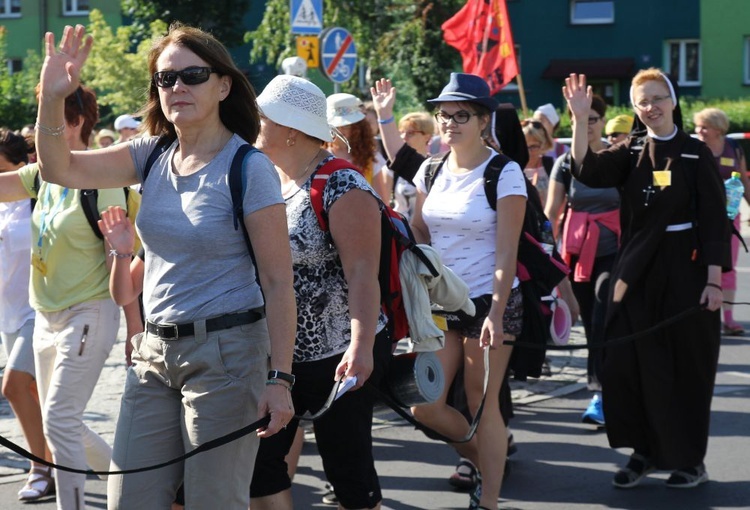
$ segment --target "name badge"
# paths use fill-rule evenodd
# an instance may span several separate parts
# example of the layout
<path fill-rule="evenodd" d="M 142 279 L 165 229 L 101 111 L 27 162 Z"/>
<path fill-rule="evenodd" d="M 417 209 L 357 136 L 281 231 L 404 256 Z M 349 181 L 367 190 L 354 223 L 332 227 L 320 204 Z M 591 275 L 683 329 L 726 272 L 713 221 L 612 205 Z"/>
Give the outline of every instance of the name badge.
<path fill-rule="evenodd" d="M 434 322 L 441 331 L 448 331 L 447 319 L 443 316 L 432 314 L 432 318 Z"/>
<path fill-rule="evenodd" d="M 654 170 L 653 173 L 653 185 L 662 187 L 671 186 L 671 170 L 664 170 L 658 171 Z"/>
<path fill-rule="evenodd" d="M 39 255 L 33 254 L 31 259 L 31 263 L 34 268 L 39 271 L 42 276 L 46 276 L 47 272 L 47 267 L 45 263 Z"/>
<path fill-rule="evenodd" d="M 735 165 L 735 160 L 732 158 L 725 157 L 721 157 L 720 160 L 720 166 L 734 167 Z"/>

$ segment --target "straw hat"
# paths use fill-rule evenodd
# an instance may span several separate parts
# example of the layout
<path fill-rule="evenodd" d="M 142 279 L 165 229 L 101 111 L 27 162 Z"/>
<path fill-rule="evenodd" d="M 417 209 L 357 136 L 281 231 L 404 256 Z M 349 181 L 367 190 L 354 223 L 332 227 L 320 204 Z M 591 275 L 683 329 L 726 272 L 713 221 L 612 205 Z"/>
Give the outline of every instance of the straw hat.
<path fill-rule="evenodd" d="M 272 79 L 257 98 L 257 104 L 263 115 L 278 124 L 298 130 L 308 135 L 326 142 L 332 141 L 331 129 L 326 118 L 326 101 L 325 94 L 313 83 L 305 79 L 290 75 L 280 75 Z"/>

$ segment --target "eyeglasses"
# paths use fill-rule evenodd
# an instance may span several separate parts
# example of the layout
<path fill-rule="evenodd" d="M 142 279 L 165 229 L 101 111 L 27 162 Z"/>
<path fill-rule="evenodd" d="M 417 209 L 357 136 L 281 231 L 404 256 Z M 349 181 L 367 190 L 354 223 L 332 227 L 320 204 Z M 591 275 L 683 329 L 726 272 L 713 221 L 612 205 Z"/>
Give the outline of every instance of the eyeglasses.
<path fill-rule="evenodd" d="M 671 96 L 655 96 L 650 100 L 644 98 L 638 101 L 634 106 L 640 110 L 646 110 L 650 106 L 654 107 L 662 103 L 666 100 L 671 100 Z"/>
<path fill-rule="evenodd" d="M 446 125 L 449 121 L 453 120 L 457 124 L 464 124 L 468 122 L 472 116 L 478 116 L 478 114 L 474 113 L 464 110 L 460 110 L 452 115 L 440 110 L 439 112 L 435 114 L 435 119 L 441 124 Z"/>
<path fill-rule="evenodd" d="M 209 80 L 211 73 L 217 72 L 214 68 L 204 67 L 192 66 L 179 71 L 165 71 L 155 72 L 153 76 L 153 81 L 156 86 L 163 88 L 173 87 L 176 83 L 178 76 L 184 85 L 196 85 L 204 83 Z"/>
<path fill-rule="evenodd" d="M 543 129 L 544 127 L 542 123 L 538 121 L 529 119 L 525 119 L 521 121 L 522 128 L 527 126 L 530 125 L 535 129 Z"/>
<path fill-rule="evenodd" d="M 532 150 L 537 150 L 541 149 L 541 145 L 537 144 L 532 144 L 527 146 L 527 149 L 531 151 Z"/>
<path fill-rule="evenodd" d="M 614 132 L 607 135 L 605 136 L 608 138 L 616 138 L 620 136 L 627 135 L 627 133 L 618 133 Z"/>
<path fill-rule="evenodd" d="M 587 121 L 588 123 L 588 125 L 593 125 L 600 121 L 602 117 L 598 116 L 589 116 Z"/>
<path fill-rule="evenodd" d="M 410 137 L 415 135 L 418 134 L 424 135 L 425 133 L 424 131 L 418 130 L 405 130 L 407 131 L 402 131 L 400 132 L 401 136 L 405 137 Z"/>

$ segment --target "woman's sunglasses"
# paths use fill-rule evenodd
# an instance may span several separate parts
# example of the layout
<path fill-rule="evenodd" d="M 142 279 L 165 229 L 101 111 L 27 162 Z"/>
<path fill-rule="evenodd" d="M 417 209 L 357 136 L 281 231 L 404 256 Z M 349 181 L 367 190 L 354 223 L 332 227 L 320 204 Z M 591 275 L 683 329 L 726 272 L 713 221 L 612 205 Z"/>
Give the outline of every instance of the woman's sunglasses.
<path fill-rule="evenodd" d="M 205 67 L 192 66 L 179 71 L 165 71 L 155 72 L 153 76 L 153 81 L 155 85 L 161 88 L 174 87 L 178 76 L 184 85 L 195 85 L 205 83 L 210 78 L 210 74 L 217 72 L 214 68 Z"/>
<path fill-rule="evenodd" d="M 541 122 L 529 119 L 525 119 L 521 121 L 522 128 L 523 127 L 527 127 L 525 126 L 530 125 L 535 129 L 543 129 L 543 125 Z"/>

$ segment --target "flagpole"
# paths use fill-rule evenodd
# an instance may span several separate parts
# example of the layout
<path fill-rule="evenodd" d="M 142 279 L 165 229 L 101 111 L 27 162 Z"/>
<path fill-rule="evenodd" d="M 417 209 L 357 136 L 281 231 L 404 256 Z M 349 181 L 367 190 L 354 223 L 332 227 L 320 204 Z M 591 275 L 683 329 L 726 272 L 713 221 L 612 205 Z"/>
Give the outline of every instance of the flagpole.
<path fill-rule="evenodd" d="M 525 118 L 529 117 L 528 113 L 528 109 L 526 100 L 525 91 L 522 78 L 520 71 L 516 77 L 519 94 L 523 116 Z"/>

